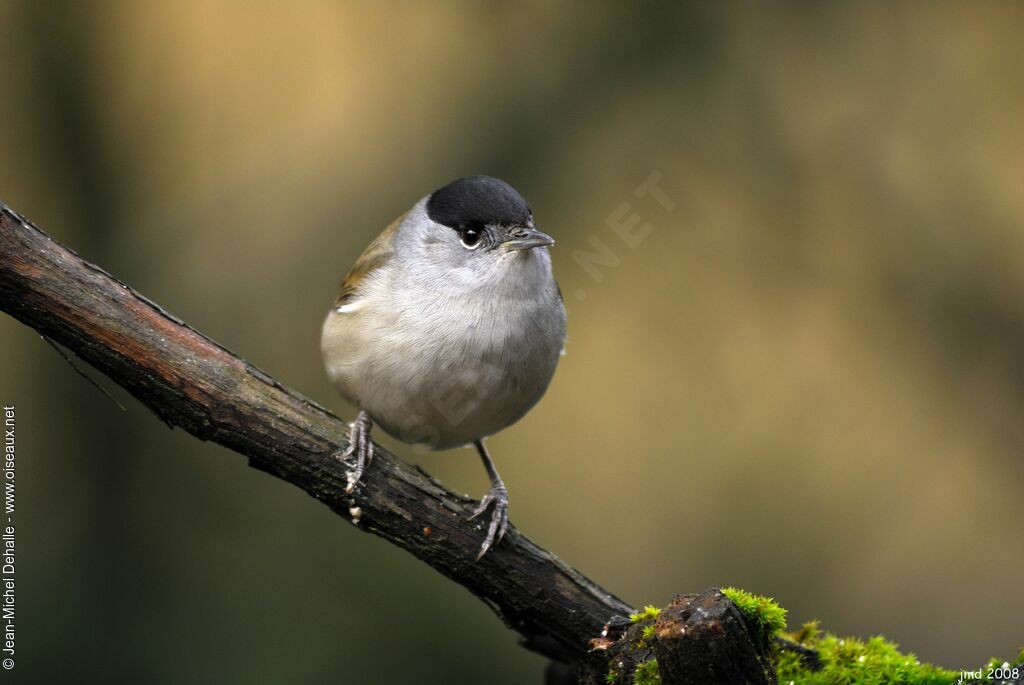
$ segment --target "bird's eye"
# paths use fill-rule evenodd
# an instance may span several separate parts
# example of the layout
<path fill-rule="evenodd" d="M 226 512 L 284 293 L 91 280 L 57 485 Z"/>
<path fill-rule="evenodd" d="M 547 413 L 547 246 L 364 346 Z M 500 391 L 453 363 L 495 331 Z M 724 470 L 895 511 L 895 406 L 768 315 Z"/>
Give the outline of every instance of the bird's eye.
<path fill-rule="evenodd" d="M 478 246 L 482 237 L 481 231 L 473 228 L 465 228 L 460 231 L 461 242 L 464 246 L 471 249 Z"/>

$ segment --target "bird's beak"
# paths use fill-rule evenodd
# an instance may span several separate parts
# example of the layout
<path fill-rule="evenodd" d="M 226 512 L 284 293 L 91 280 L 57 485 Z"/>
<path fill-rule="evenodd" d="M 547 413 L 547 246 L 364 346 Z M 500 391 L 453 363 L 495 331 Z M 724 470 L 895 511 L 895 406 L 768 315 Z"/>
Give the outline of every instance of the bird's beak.
<path fill-rule="evenodd" d="M 522 250 L 545 246 L 551 246 L 556 242 L 552 237 L 541 231 L 531 228 L 517 228 L 511 234 L 511 238 L 503 243 L 504 247 L 511 250 Z"/>

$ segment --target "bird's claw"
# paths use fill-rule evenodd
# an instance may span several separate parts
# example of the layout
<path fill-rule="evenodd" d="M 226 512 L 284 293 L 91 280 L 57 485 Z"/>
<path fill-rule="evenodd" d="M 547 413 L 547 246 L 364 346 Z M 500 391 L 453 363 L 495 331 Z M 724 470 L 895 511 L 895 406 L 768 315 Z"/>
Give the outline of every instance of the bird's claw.
<path fill-rule="evenodd" d="M 361 478 L 366 468 L 372 461 L 374 454 L 374 446 L 370 434 L 372 423 L 368 415 L 364 412 L 360 412 L 356 419 L 351 425 L 349 439 L 349 447 L 338 456 L 343 460 L 355 455 L 356 459 L 356 467 L 347 473 L 347 480 L 346 493 L 350 495 Z"/>
<path fill-rule="evenodd" d="M 492 513 L 487 535 L 476 558 L 478 562 L 492 546 L 500 542 L 508 528 L 508 511 L 509 505 L 507 489 L 503 486 L 499 485 L 492 488 L 482 499 L 468 520 L 474 519 L 483 513 L 493 504 L 494 508 Z"/>

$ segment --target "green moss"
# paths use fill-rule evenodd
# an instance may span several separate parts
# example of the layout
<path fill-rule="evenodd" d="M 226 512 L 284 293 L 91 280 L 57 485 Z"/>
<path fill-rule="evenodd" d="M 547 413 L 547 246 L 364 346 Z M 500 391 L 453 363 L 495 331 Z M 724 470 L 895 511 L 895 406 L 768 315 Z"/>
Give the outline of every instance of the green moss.
<path fill-rule="evenodd" d="M 854 638 L 841 638 L 829 633 L 822 633 L 817 622 L 813 621 L 803 625 L 796 633 L 787 636 L 790 640 L 818 651 L 822 667 L 818 672 L 810 670 L 800 655 L 790 651 L 780 652 L 776 669 L 780 685 L 946 685 L 957 681 L 960 673 L 919 662 L 915 655 L 900 653 L 897 645 L 880 637 L 873 637 L 865 641 Z M 785 627 L 786 611 L 770 598 L 758 596 L 736 588 L 723 588 L 722 592 L 753 622 L 764 630 L 768 637 L 776 637 Z"/>
<path fill-rule="evenodd" d="M 734 587 L 726 587 L 721 590 L 755 625 L 759 626 L 766 636 L 771 639 L 786 627 L 786 610 L 780 607 L 772 598 L 756 595 Z"/>
<path fill-rule="evenodd" d="M 656 620 L 659 616 L 661 610 L 651 605 L 647 605 L 639 612 L 630 614 L 630 620 L 635 623 L 638 623 L 650 620 Z"/>
<path fill-rule="evenodd" d="M 804 623 L 798 631 L 790 637 L 795 641 L 802 644 L 808 644 L 817 640 L 821 633 L 819 621 L 817 619 Z"/>
<path fill-rule="evenodd" d="M 810 621 L 793 633 L 783 635 L 788 640 L 817 651 L 821 666 L 818 670 L 811 670 L 802 655 L 793 651 L 776 651 L 778 681 L 780 685 L 951 685 L 958 682 L 961 673 L 918 661 L 915 654 L 901 654 L 897 645 L 879 636 L 867 639 L 841 638 L 821 630 L 817 621 Z M 635 626 L 630 628 L 628 652 L 634 653 L 632 659 L 643 659 L 634 668 L 631 683 L 635 685 L 660 685 L 661 679 L 658 663 L 651 648 L 651 641 L 656 639 L 654 623 L 661 611 L 649 605 L 629 616 Z M 779 635 L 786 625 L 786 611 L 773 600 L 732 587 L 721 590 L 769 639 Z M 614 659 L 610 663 L 606 680 L 608 684 L 621 683 L 629 667 Z M 1024 648 L 1008 666 L 1024 667 Z M 993 658 L 982 670 L 1002 667 L 1006 661 Z"/>
<path fill-rule="evenodd" d="M 797 653 L 784 652 L 779 655 L 777 672 L 780 685 L 948 685 L 957 681 L 959 673 L 919 662 L 914 655 L 900 653 L 896 644 L 877 636 L 864 641 L 853 638 L 841 638 L 829 633 L 821 633 L 816 622 L 812 622 L 788 638 L 804 646 L 818 650 L 822 666 L 819 671 L 810 671 Z"/>
<path fill-rule="evenodd" d="M 633 681 L 634 685 L 660 685 L 662 682 L 658 663 L 656 659 L 652 658 L 637 665 L 633 677 Z"/>
<path fill-rule="evenodd" d="M 654 622 L 658 619 L 661 609 L 647 604 L 641 611 L 630 614 L 631 625 L 612 652 L 608 665 L 609 669 L 605 677 L 606 683 L 629 683 L 633 685 L 652 685 L 661 683 L 657 662 L 653 655 L 652 642 L 656 637 Z"/>
<path fill-rule="evenodd" d="M 1017 666 L 1024 667 L 1024 648 L 1021 648 L 1016 658 L 1011 662 L 993 657 L 989 661 L 984 667 L 985 671 L 992 669 L 998 669 L 1006 666 L 1013 667 Z"/>

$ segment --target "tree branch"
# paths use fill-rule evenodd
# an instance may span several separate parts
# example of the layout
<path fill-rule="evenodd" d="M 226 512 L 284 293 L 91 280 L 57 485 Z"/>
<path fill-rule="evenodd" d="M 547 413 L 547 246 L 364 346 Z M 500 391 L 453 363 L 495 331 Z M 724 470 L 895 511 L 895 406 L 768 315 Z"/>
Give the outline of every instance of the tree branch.
<path fill-rule="evenodd" d="M 347 425 L 327 410 L 286 387 L 190 327 L 93 264 L 87 262 L 0 203 L 0 309 L 66 347 L 128 390 L 167 424 L 183 428 L 200 439 L 213 441 L 248 457 L 250 465 L 297 486 L 358 527 L 398 545 L 479 597 L 525 639 L 527 646 L 557 660 L 576 662 L 587 659 L 587 645 L 611 616 L 630 613 L 631 608 L 510 526 L 504 540 L 479 561 L 475 561 L 483 532 L 477 522 L 467 522 L 473 503 L 377 446 L 375 460 L 351 495 L 345 494 L 347 465 L 335 456 L 346 447 Z"/>
<path fill-rule="evenodd" d="M 641 625 L 623 633 L 631 608 L 510 526 L 502 542 L 476 562 L 483 524 L 467 522 L 475 502 L 451 491 L 419 469 L 409 466 L 381 448 L 352 494 L 346 494 L 347 472 L 355 466 L 337 456 L 346 448 L 347 425 L 325 409 L 288 388 L 193 329 L 100 268 L 88 263 L 0 202 L 0 308 L 53 341 L 59 342 L 128 390 L 163 421 L 247 456 L 253 467 L 300 487 L 352 524 L 400 546 L 479 597 L 524 638 L 524 646 L 554 659 L 546 677 L 549 683 L 604 683 L 610 660 L 640 666 L 630 645 Z M 718 591 L 678 598 L 666 613 L 675 623 L 662 622 L 655 650 L 666 667 L 664 683 L 731 683 L 733 673 L 748 672 L 751 684 L 774 682 L 774 676 L 757 665 L 767 663 L 767 641 L 752 641 L 734 606 Z"/>

